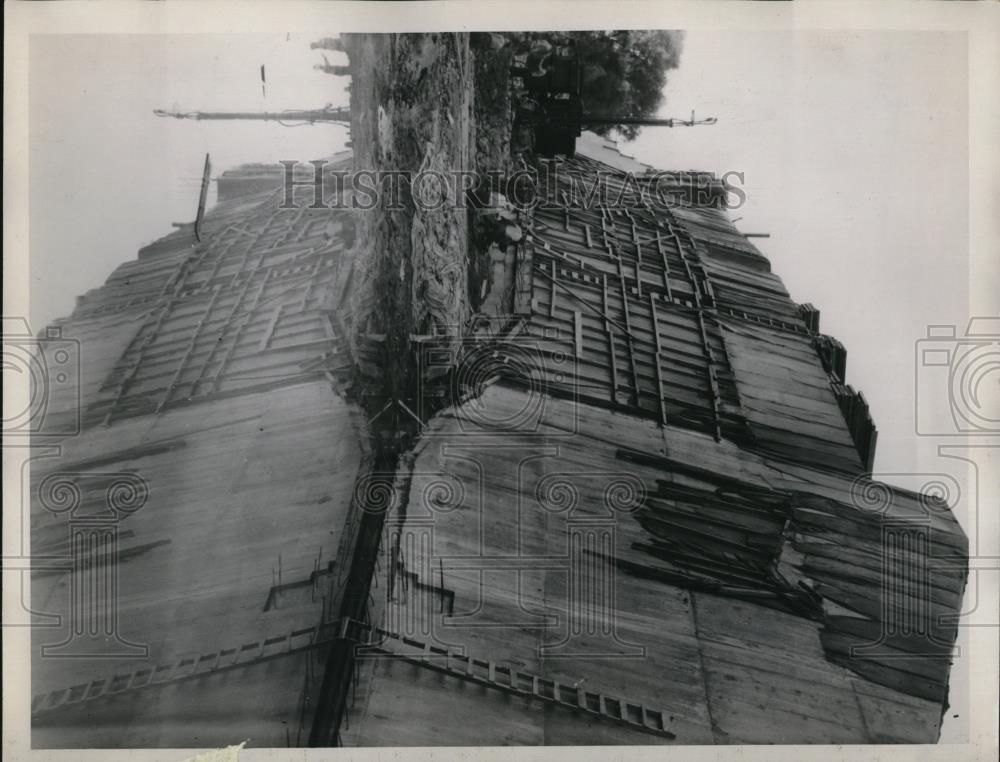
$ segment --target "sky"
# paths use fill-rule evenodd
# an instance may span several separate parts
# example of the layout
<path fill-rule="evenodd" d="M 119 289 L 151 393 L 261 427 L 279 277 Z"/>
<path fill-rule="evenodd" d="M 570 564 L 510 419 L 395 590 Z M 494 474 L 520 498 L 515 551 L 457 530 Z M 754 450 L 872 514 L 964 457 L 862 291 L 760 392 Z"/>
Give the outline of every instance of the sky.
<path fill-rule="evenodd" d="M 846 344 L 848 382 L 865 393 L 880 431 L 875 472 L 900 485 L 919 489 L 924 474 L 940 470 L 964 480 L 951 463 L 937 458 L 932 441 L 914 435 L 915 384 L 929 369 L 916 367 L 915 348 L 929 324 L 955 324 L 960 335 L 968 316 L 968 94 L 965 35 L 931 32 L 748 32 L 700 31 L 687 34 L 680 68 L 669 74 L 663 116 L 716 116 L 716 126 L 689 128 L 649 128 L 622 150 L 657 168 L 744 172 L 747 202 L 732 213 L 742 231 L 771 234 L 756 241 L 797 302 L 810 302 L 822 311 L 821 329 Z M 192 122 L 156 118 L 153 108 L 263 110 L 347 104 L 346 80 L 312 70 L 322 55 L 309 49 L 310 38 L 281 35 L 35 35 L 30 48 L 30 308 L 32 331 L 73 310 L 74 297 L 100 285 L 116 266 L 135 257 L 138 248 L 194 218 L 204 154 L 211 152 L 214 174 L 242 163 L 313 159 L 343 149 L 346 130 L 331 125 L 291 128 L 260 122 Z M 944 738 L 959 739 L 963 674 L 958 670 Z M 267 93 L 261 94 L 260 65 L 267 70 Z M 966 505 L 955 506 L 964 524 Z"/>
<path fill-rule="evenodd" d="M 914 456 L 912 393 L 900 394 L 901 387 L 914 385 L 914 343 L 925 335 L 927 324 L 958 324 L 960 333 L 968 316 L 967 90 L 964 35 L 931 33 L 700 33 L 687 35 L 680 69 L 670 73 L 663 114 L 717 116 L 717 125 L 691 128 L 649 128 L 623 150 L 654 166 L 744 172 L 746 205 L 730 212 L 743 232 L 770 233 L 770 239 L 754 239 L 797 302 L 809 302 L 821 310 L 821 329 L 846 345 L 848 381 L 866 394 L 880 429 L 878 471 L 906 471 Z"/>
<path fill-rule="evenodd" d="M 914 347 L 930 323 L 963 325 L 967 316 L 967 98 L 964 35 L 935 33 L 709 32 L 688 33 L 680 69 L 670 72 L 663 114 L 716 116 L 717 125 L 691 128 L 648 128 L 623 150 L 659 168 L 744 172 L 747 204 L 732 213 L 743 231 L 769 233 L 770 239 L 755 239 L 797 301 L 812 303 L 822 311 L 822 330 L 840 339 L 848 348 L 848 380 L 867 394 L 880 429 L 878 470 L 903 472 L 914 457 L 912 394 L 898 393 L 915 382 Z M 76 296 L 101 284 L 115 266 L 134 257 L 138 248 L 194 217 L 204 155 L 211 152 L 214 174 L 246 162 L 317 158 L 342 149 L 347 131 L 332 124 L 293 128 L 263 122 L 198 122 L 156 118 L 153 108 L 269 110 L 347 104 L 346 80 L 311 69 L 322 57 L 302 36 L 280 35 L 45 35 L 32 38 L 30 83 L 31 325 L 40 326 L 71 311 Z M 260 64 L 267 70 L 267 97 L 261 93 Z"/>
<path fill-rule="evenodd" d="M 620 147 L 638 160 L 660 168 L 744 172 L 746 205 L 730 212 L 742 232 L 769 233 L 769 239 L 754 239 L 797 303 L 810 302 L 821 311 L 821 331 L 839 339 L 847 349 L 847 382 L 864 393 L 879 431 L 873 474 L 888 483 L 918 490 L 939 473 L 951 475 L 964 498 L 950 501 L 967 531 L 971 517 L 967 472 L 960 461 L 937 456 L 938 439 L 915 436 L 915 410 L 918 403 L 933 406 L 935 418 L 946 413 L 948 404 L 927 373 L 938 368 L 917 368 L 917 342 L 927 335 L 927 325 L 955 325 L 961 336 L 969 315 L 968 90 L 965 34 L 929 32 L 749 32 L 701 31 L 687 34 L 680 68 L 669 73 L 662 116 L 717 117 L 717 125 L 688 128 L 646 128 L 635 141 Z M 966 732 L 968 663 L 958 659 L 952 674 L 952 693 L 942 732 L 943 741 L 962 740 Z"/>
<path fill-rule="evenodd" d="M 30 321 L 32 329 L 71 312 L 76 296 L 101 285 L 117 265 L 135 258 L 138 248 L 172 231 L 172 222 L 191 222 L 195 217 L 205 153 L 212 154 L 213 176 L 244 163 L 314 159 L 343 150 L 347 130 L 339 126 L 286 127 L 268 122 L 201 122 L 155 117 L 152 109 L 213 110 L 275 110 L 348 105 L 347 79 L 312 70 L 322 59 L 321 51 L 309 50 L 310 37 L 282 35 L 34 35 L 29 51 L 30 248 Z M 260 65 L 266 66 L 266 98 L 261 89 Z M 337 53 L 327 53 L 332 63 L 339 62 Z"/>

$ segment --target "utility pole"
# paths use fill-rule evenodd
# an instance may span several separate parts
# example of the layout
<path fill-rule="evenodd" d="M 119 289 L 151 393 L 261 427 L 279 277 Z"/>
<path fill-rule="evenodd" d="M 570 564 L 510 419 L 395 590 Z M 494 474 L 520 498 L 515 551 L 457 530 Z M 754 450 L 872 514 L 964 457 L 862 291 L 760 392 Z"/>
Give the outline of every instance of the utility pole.
<path fill-rule="evenodd" d="M 557 116 L 550 117 L 550 121 L 559 124 L 602 125 L 628 125 L 651 126 L 663 126 L 670 127 L 712 125 L 716 123 L 717 119 L 712 117 L 696 120 L 693 111 L 690 119 L 633 117 L 609 115 L 603 115 L 584 113 L 578 116 L 569 117 Z"/>
<path fill-rule="evenodd" d="M 713 125 L 718 121 L 712 117 L 697 120 L 693 111 L 690 119 L 641 117 L 587 113 L 583 111 L 582 104 L 578 96 L 565 99 L 553 98 L 530 109 L 523 109 L 519 116 L 523 122 L 534 128 L 536 153 L 549 157 L 559 154 L 571 157 L 575 154 L 575 142 L 585 128 L 604 125 L 619 126 L 629 125 L 671 127 Z"/>
<path fill-rule="evenodd" d="M 350 113 L 348 109 L 327 106 L 320 109 L 304 110 L 287 110 L 279 112 L 236 112 L 170 111 L 155 109 L 154 114 L 160 117 L 170 117 L 180 119 L 205 120 L 256 120 L 286 122 L 299 122 L 310 123 L 322 122 L 350 124 Z"/>

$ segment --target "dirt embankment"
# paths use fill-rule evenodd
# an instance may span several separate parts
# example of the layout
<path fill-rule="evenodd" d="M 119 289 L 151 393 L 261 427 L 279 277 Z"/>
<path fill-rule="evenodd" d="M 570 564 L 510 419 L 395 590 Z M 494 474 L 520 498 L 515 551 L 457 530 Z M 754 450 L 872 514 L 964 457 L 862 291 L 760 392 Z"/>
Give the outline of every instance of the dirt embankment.
<path fill-rule="evenodd" d="M 344 242 L 352 251 L 353 268 L 344 305 L 338 305 L 355 358 L 364 357 L 352 388 L 366 408 L 373 448 L 362 479 L 394 472 L 420 430 L 409 411 L 421 389 L 415 378 L 411 335 L 440 335 L 438 346 L 449 343 L 458 350 L 470 318 L 469 279 L 469 217 L 457 187 L 446 188 L 445 204 L 431 203 L 439 189 L 430 184 L 411 187 L 417 177 L 449 177 L 457 172 L 474 173 L 477 162 L 487 169 L 505 168 L 509 150 L 509 100 L 504 100 L 507 77 L 504 65 L 475 68 L 467 34 L 421 34 L 417 35 L 345 35 L 339 44 L 350 58 L 351 92 L 351 134 L 354 147 L 355 200 L 373 200 L 372 207 L 353 212 L 352 240 Z M 329 596 L 341 620 L 367 620 L 371 581 L 381 542 L 384 513 L 365 509 L 346 542 L 351 550 L 342 553 L 349 576 Z M 334 646 L 328 656 L 317 700 L 310 745 L 335 744 L 356 663 L 352 644 L 345 639 Z M 478 73 L 493 81 L 492 93 L 473 116 Z M 358 194 L 359 182 L 380 192 Z M 393 186 L 401 176 L 412 180 L 401 188 Z M 476 138 L 477 117 L 487 125 Z M 344 74 L 340 66 L 330 67 L 333 74 Z M 395 178 L 391 183 L 379 182 L 379 177 Z M 374 498 L 368 486 L 364 498 Z M 500 96 L 501 105 L 489 105 Z"/>
<path fill-rule="evenodd" d="M 415 34 L 411 35 L 349 35 L 344 38 L 351 65 L 351 106 L 355 169 L 380 173 L 401 172 L 412 179 L 421 177 L 418 188 L 406 183 L 396 189 L 383 182 L 374 208 L 357 213 L 357 250 L 352 305 L 354 340 L 363 340 L 365 334 L 383 337 L 387 394 L 405 399 L 410 370 L 402 360 L 409 356 L 410 334 L 441 334 L 458 338 L 469 316 L 466 276 L 468 266 L 466 213 L 450 199 L 440 206 L 432 203 L 440 189 L 428 169 L 445 175 L 473 169 L 473 76 L 468 34 Z M 421 194 L 422 203 L 415 203 L 414 194 Z"/>

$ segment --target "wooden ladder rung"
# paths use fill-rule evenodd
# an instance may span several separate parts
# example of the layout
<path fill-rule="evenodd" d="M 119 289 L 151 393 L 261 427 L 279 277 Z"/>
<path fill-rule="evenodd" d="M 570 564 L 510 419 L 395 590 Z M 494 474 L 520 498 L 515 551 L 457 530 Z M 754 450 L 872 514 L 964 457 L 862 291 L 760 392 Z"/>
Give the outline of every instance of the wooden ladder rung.
<path fill-rule="evenodd" d="M 257 652 L 258 653 L 250 657 L 245 661 L 251 661 L 257 658 L 257 656 L 262 648 L 262 641 L 246 644 L 245 644 L 240 648 L 237 660 L 238 662 L 245 653 Z"/>
<path fill-rule="evenodd" d="M 50 709 L 59 707 L 67 701 L 70 693 L 69 689 L 61 689 L 63 690 L 54 691 L 47 695 L 48 703 L 48 708 Z"/>
<path fill-rule="evenodd" d="M 151 678 L 149 683 L 157 682 L 158 683 L 167 681 L 173 672 L 176 665 L 162 665 L 153 669 Z M 164 675 L 165 673 L 166 677 L 158 680 L 156 675 Z"/>
<path fill-rule="evenodd" d="M 623 703 L 617 699 L 609 698 L 606 703 L 608 708 L 609 716 L 610 716 L 616 719 L 627 719 Z"/>
<path fill-rule="evenodd" d="M 582 313 L 578 310 L 573 312 L 574 318 L 574 343 L 575 355 L 577 359 L 582 359 L 584 346 L 583 339 L 583 330 Z"/>
<path fill-rule="evenodd" d="M 647 710 L 646 711 L 652 718 L 654 723 L 653 728 L 660 730 L 666 730 L 667 724 L 665 713 L 663 711 Z"/>

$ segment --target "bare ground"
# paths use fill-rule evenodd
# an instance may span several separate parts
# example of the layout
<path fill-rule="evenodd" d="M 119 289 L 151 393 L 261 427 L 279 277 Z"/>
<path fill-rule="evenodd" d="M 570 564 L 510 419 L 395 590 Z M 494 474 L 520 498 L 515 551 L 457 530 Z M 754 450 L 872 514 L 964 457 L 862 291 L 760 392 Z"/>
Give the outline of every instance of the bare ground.
<path fill-rule="evenodd" d="M 351 64 L 351 128 L 356 170 L 418 172 L 432 169 L 449 176 L 456 171 L 509 171 L 511 111 L 508 83 L 509 53 L 491 47 L 472 54 L 467 33 L 394 35 L 346 35 L 343 39 Z M 470 215 L 459 201 L 459 188 L 446 188 L 450 201 L 438 209 L 415 203 L 410 188 L 399 194 L 402 208 L 390 209 L 385 194 L 373 210 L 357 212 L 357 252 L 350 311 L 353 315 L 352 341 L 360 344 L 376 336 L 381 344 L 385 394 L 403 400 L 413 381 L 407 359 L 412 334 L 436 335 L 456 350 L 472 315 L 470 283 L 490 266 L 480 238 L 470 246 Z"/>
<path fill-rule="evenodd" d="M 345 40 L 352 71 L 351 98 L 352 126 L 356 170 L 401 171 L 414 174 L 422 169 L 467 170 L 472 168 L 472 80 L 468 34 L 413 34 L 409 35 L 348 35 Z M 465 212 L 448 203 L 437 210 L 415 205 L 410 190 L 397 194 L 402 208 L 389 210 L 389 198 L 383 193 L 375 209 L 357 213 L 357 255 L 351 308 L 354 318 L 354 340 L 363 340 L 364 333 L 384 336 L 387 391 L 398 398 L 407 385 L 410 369 L 398 359 L 408 357 L 411 334 L 441 333 L 458 337 L 468 317 L 467 284 L 467 223 Z"/>

